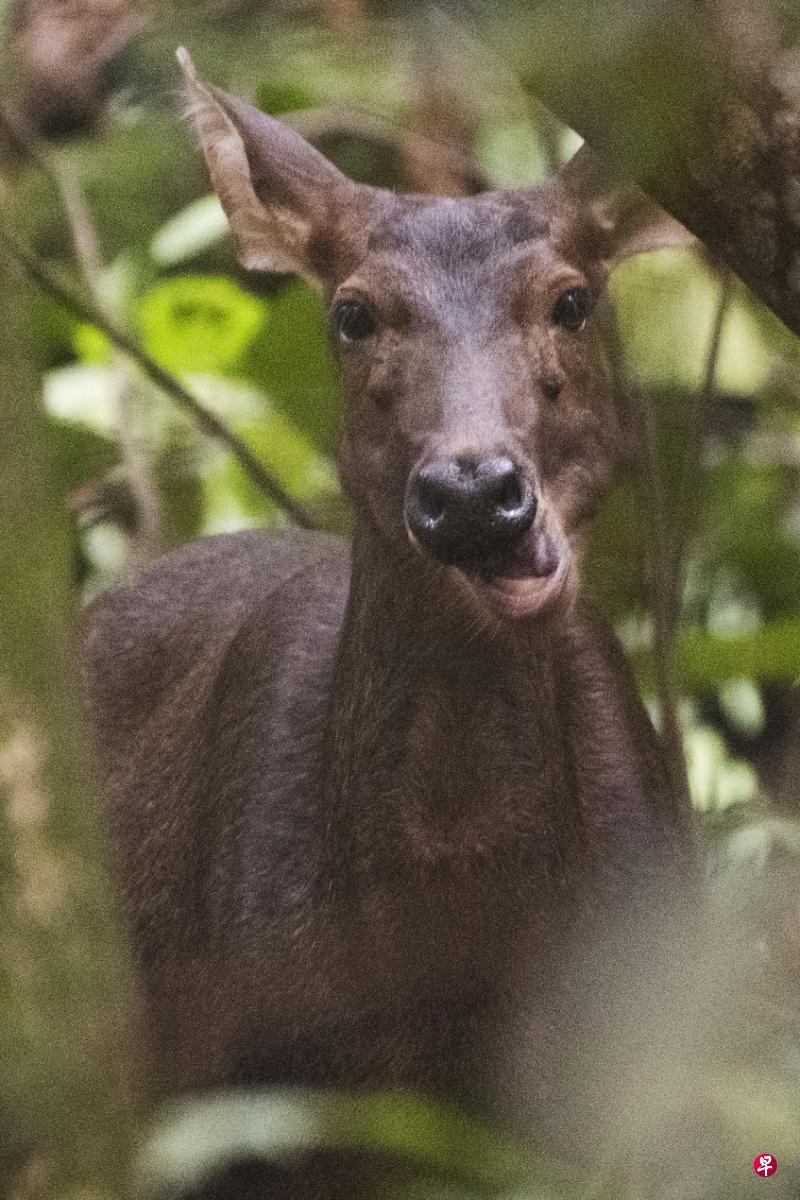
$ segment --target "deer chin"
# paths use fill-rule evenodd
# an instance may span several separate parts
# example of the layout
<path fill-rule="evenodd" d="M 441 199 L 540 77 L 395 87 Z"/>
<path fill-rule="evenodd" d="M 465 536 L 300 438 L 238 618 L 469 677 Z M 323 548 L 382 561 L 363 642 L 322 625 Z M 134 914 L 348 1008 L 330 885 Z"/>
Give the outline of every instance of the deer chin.
<path fill-rule="evenodd" d="M 473 585 L 480 596 L 496 615 L 507 618 L 518 619 L 534 616 L 550 608 L 562 593 L 568 572 L 567 562 L 565 558 L 552 574 L 544 577 L 532 576 L 527 578 L 496 576 L 474 580 Z"/>
<path fill-rule="evenodd" d="M 544 529 L 532 530 L 515 551 L 512 559 L 493 570 L 480 573 L 472 582 L 478 594 L 497 616 L 516 619 L 534 616 L 550 608 L 564 590 L 570 573 L 571 558 L 568 546 L 562 537 L 554 537 Z"/>

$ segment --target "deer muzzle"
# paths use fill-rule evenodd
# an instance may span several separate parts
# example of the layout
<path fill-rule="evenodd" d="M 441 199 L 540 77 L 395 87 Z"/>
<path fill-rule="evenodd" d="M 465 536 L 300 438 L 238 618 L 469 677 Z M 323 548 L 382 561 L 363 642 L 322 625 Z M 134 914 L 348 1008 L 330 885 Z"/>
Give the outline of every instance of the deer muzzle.
<path fill-rule="evenodd" d="M 530 615 L 543 609 L 560 589 L 567 569 L 567 548 L 562 538 L 554 536 L 541 512 L 535 487 L 524 471 L 508 457 L 500 455 L 482 458 L 438 458 L 427 461 L 414 471 L 409 481 L 405 501 L 405 521 L 410 538 L 419 550 L 460 571 L 499 614 L 516 617 Z"/>

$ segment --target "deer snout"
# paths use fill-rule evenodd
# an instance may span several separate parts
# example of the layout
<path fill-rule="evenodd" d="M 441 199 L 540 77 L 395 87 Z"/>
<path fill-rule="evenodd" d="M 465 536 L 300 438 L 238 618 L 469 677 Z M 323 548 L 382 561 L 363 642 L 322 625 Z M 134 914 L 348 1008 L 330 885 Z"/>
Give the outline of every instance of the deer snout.
<path fill-rule="evenodd" d="M 531 484 L 511 459 L 503 456 L 484 458 L 439 458 L 428 461 L 416 470 L 409 481 L 405 502 L 405 518 L 409 532 L 422 547 L 442 562 L 472 572 L 486 570 L 511 550 L 533 524 L 537 510 L 537 499 Z"/>

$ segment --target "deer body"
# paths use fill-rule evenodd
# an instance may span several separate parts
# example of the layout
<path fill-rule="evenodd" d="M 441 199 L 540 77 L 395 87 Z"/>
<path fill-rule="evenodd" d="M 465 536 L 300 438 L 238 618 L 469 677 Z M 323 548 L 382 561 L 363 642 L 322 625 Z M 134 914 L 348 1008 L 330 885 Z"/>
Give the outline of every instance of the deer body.
<path fill-rule="evenodd" d="M 200 136 L 245 262 L 321 277 L 339 328 L 348 401 L 341 452 L 342 478 L 356 513 L 353 547 L 326 536 L 231 534 L 185 547 L 94 606 L 85 642 L 98 756 L 158 1067 L 165 1086 L 176 1091 L 248 1083 L 419 1088 L 512 1108 L 518 1068 L 546 1108 L 563 1089 L 566 1061 L 619 991 L 619 964 L 576 970 L 582 948 L 603 946 L 616 921 L 663 901 L 689 851 L 684 822 L 672 799 L 657 743 L 614 638 L 578 594 L 577 565 L 581 533 L 610 475 L 617 427 L 594 344 L 583 335 L 583 292 L 597 287 L 613 253 L 570 189 L 449 201 L 394 197 L 357 187 L 277 123 L 192 78 Z"/>
<path fill-rule="evenodd" d="M 584 938 L 603 935 L 602 918 L 654 901 L 686 845 L 672 810 L 660 753 L 616 644 L 589 608 L 578 604 L 567 627 L 515 629 L 509 640 L 474 636 L 454 647 L 419 611 L 425 573 L 383 594 L 370 557 L 362 592 L 350 577 L 348 548 L 334 538 L 247 533 L 210 539 L 176 552 L 136 582 L 107 596 L 94 609 L 87 647 L 94 680 L 94 723 L 159 1073 L 169 1090 L 193 1090 L 247 1082 L 318 1085 L 407 1085 L 459 1095 L 491 1083 L 500 1055 L 494 1044 L 488 1069 L 481 1042 L 514 1002 L 520 955 L 533 954 L 542 972 L 541 998 L 548 1000 L 547 971 Z M 558 1039 L 541 1054 L 564 1053 Z"/>

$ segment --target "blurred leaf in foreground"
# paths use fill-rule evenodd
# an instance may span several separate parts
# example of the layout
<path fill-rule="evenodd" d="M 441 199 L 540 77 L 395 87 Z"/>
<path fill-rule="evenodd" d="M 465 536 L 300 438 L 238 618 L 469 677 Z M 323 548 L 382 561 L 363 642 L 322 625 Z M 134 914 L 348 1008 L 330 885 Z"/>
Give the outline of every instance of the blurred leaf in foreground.
<path fill-rule="evenodd" d="M 403 1160 L 423 1174 L 458 1185 L 466 1195 L 501 1196 L 513 1191 L 530 1196 L 530 1189 L 545 1188 L 549 1200 L 582 1200 L 584 1194 L 576 1177 L 568 1178 L 561 1169 L 541 1164 L 504 1137 L 456 1109 L 410 1093 L 357 1094 L 303 1091 L 255 1091 L 221 1094 L 164 1108 L 153 1136 L 139 1156 L 138 1175 L 142 1189 L 149 1196 L 197 1186 L 230 1163 L 245 1160 L 270 1161 L 303 1151 L 334 1149 L 375 1152 Z"/>
<path fill-rule="evenodd" d="M 183 276 L 157 285 L 144 296 L 140 305 L 139 320 L 146 349 L 161 365 L 176 373 L 193 372 L 223 373 L 238 364 L 244 352 L 263 326 L 266 316 L 263 304 L 224 277 Z"/>
<path fill-rule="evenodd" d="M 216 195 L 208 195 L 194 201 L 171 219 L 160 229 L 151 242 L 150 252 L 155 262 L 161 267 L 172 267 L 199 254 L 229 234 L 229 224 Z"/>

